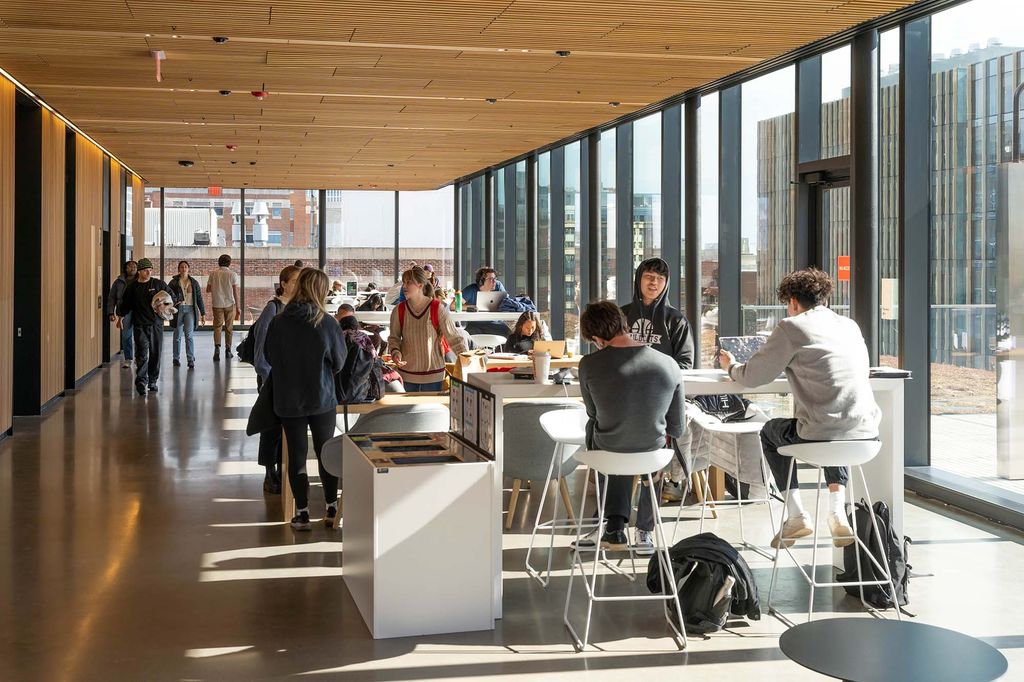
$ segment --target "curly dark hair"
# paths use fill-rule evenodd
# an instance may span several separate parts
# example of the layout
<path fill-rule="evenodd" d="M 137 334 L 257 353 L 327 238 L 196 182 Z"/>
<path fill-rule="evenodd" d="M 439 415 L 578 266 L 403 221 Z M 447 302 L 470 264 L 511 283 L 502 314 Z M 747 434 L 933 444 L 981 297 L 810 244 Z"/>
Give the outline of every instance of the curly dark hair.
<path fill-rule="evenodd" d="M 804 308 L 810 309 L 822 305 L 826 305 L 833 290 L 833 282 L 829 275 L 821 270 L 813 267 L 792 272 L 784 276 L 777 289 L 777 295 L 780 302 L 787 303 L 793 298 Z"/>
<path fill-rule="evenodd" d="M 606 341 L 612 339 L 628 330 L 627 320 L 620 307 L 612 301 L 600 301 L 587 304 L 580 318 L 580 331 L 584 340 L 590 342 L 596 337 Z"/>

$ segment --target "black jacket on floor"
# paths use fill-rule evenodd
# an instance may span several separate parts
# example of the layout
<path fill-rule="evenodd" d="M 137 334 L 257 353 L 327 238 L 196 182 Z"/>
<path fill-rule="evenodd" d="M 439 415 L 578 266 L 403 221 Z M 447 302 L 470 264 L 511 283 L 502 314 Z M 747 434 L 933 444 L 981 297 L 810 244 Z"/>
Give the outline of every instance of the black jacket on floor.
<path fill-rule="evenodd" d="M 736 579 L 732 594 L 732 601 L 730 611 L 733 615 L 744 616 L 752 620 L 759 620 L 761 616 L 757 586 L 749 567 L 738 551 L 727 542 L 713 533 L 707 532 L 681 540 L 668 550 L 676 583 L 684 576 L 690 573 L 694 562 L 701 561 L 720 565 L 726 573 Z M 661 583 L 659 567 L 656 554 L 649 563 L 647 581 L 648 588 L 654 593 L 661 592 Z"/>

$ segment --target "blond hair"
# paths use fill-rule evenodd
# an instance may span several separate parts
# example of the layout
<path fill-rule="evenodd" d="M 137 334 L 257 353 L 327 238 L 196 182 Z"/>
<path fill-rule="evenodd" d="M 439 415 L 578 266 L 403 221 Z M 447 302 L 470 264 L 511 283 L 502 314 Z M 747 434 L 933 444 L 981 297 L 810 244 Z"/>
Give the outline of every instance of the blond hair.
<path fill-rule="evenodd" d="M 413 283 L 423 285 L 423 294 L 428 298 L 434 298 L 434 286 L 431 279 L 426 270 L 419 266 L 414 266 L 402 273 L 402 283 Z"/>
<path fill-rule="evenodd" d="M 318 326 L 327 314 L 324 303 L 329 290 L 329 279 L 325 273 L 319 269 L 306 267 L 302 269 L 299 275 L 297 290 L 290 304 L 303 304 L 308 303 L 312 305 L 312 314 L 306 319 L 314 327 Z"/>

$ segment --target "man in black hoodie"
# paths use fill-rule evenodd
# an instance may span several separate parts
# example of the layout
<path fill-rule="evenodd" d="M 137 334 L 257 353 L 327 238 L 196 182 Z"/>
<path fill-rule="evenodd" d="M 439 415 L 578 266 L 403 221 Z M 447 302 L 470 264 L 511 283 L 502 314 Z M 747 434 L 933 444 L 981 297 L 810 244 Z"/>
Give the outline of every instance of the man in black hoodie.
<path fill-rule="evenodd" d="M 667 262 L 660 258 L 651 258 L 641 262 L 636 271 L 633 292 L 633 301 L 622 307 L 629 327 L 629 335 L 633 340 L 647 345 L 674 359 L 682 370 L 693 368 L 694 346 L 690 325 L 683 313 L 669 304 L 667 300 L 670 272 Z M 653 554 L 651 534 L 654 524 L 654 511 L 644 501 L 649 498 L 642 494 L 636 522 L 637 536 L 635 547 L 639 554 Z M 690 435 L 687 429 L 683 436 L 675 442 L 676 455 L 682 466 L 674 466 L 672 470 L 677 475 L 685 475 L 687 467 L 681 463 L 689 459 Z M 666 495 L 671 499 L 682 499 L 683 485 L 671 482 Z M 656 478 L 656 497 L 661 498 L 662 481 Z"/>
<path fill-rule="evenodd" d="M 669 289 L 669 268 L 667 262 L 660 258 L 651 258 L 642 262 L 637 268 L 633 291 L 633 301 L 622 308 L 630 328 L 630 336 L 636 341 L 643 343 L 675 359 L 681 369 L 691 369 L 693 365 L 694 346 L 690 325 L 683 313 L 669 304 L 666 299 Z"/>
<path fill-rule="evenodd" d="M 162 280 L 152 277 L 153 263 L 147 258 L 143 258 L 138 261 L 137 278 L 126 286 L 121 302 L 115 311 L 121 319 L 131 313 L 136 363 L 135 389 L 141 395 L 146 395 L 147 389 L 151 392 L 156 392 L 160 371 L 164 320 L 157 316 L 152 306 L 153 297 L 161 291 L 171 293 L 169 287 Z M 119 327 L 124 323 L 119 321 Z"/>

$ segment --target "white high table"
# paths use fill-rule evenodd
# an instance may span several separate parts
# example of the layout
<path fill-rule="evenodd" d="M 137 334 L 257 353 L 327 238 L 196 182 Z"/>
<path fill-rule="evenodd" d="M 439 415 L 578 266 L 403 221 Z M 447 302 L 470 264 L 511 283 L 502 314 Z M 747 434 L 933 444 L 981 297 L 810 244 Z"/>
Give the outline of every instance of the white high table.
<path fill-rule="evenodd" d="M 449 312 L 450 317 L 457 322 L 517 321 L 521 314 L 516 312 Z M 356 311 L 355 315 L 359 322 L 386 325 L 390 323 L 391 311 Z"/>
<path fill-rule="evenodd" d="M 872 501 L 883 500 L 890 508 L 893 528 L 898 538 L 903 536 L 904 476 L 904 432 L 903 427 L 904 379 L 872 378 L 870 382 L 877 402 L 882 412 L 880 427 L 881 450 L 874 460 L 863 467 Z M 496 619 L 502 616 L 502 530 L 503 410 L 504 401 L 514 399 L 560 399 L 581 397 L 580 385 L 542 385 L 514 378 L 507 373 L 476 373 L 468 375 L 468 383 L 495 395 L 494 443 L 495 447 L 495 508 L 493 516 L 495 545 L 492 549 L 494 553 L 494 612 Z M 722 370 L 682 370 L 686 395 L 743 394 L 789 394 L 791 390 L 787 379 L 783 376 L 768 384 L 750 389 L 731 381 Z M 857 479 L 854 490 L 863 489 Z"/>

